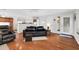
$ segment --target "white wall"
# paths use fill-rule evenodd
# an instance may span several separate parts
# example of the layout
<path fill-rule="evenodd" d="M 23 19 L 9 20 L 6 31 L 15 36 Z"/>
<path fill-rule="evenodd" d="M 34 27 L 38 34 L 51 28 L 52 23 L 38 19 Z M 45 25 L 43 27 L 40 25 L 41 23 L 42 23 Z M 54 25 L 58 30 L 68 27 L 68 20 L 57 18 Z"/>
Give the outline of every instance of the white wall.
<path fill-rule="evenodd" d="M 38 23 L 40 23 L 36 25 L 39 25 L 44 26 L 46 29 L 47 27 L 48 22 L 50 24 L 50 28 L 52 32 L 57 32 L 57 22 L 53 20 L 56 19 L 59 15 L 61 18 L 61 26 L 60 24 L 61 28 L 60 26 L 61 32 L 63 32 L 63 17 L 69 16 L 71 21 L 70 22 L 70 33 L 73 33 L 73 12 L 64 12 L 62 13 L 57 14 L 45 15 L 46 16 L 42 15 L 44 16 L 39 16 L 39 18 Z M 4 11 L 0 11 L 0 15 L 4 16 L 2 15 L 6 16 L 10 16 L 14 18 L 14 28 L 16 29 L 18 25 L 17 23 L 18 19 L 19 16 L 22 20 L 22 22 L 25 18 L 26 21 L 34 21 L 31 19 L 32 17 L 33 16 L 27 17 L 29 15 L 24 15 L 23 17 L 23 13 L 21 16 L 21 14 L 17 14 L 17 12 L 15 10 L 16 13 L 14 13 L 10 11 L 11 12 L 7 11 L 8 12 Z M 32 25 L 33 25 L 33 24 L 32 23 Z"/>
<path fill-rule="evenodd" d="M 70 24 L 69 33 L 73 34 L 73 14 L 75 13 L 71 12 L 67 12 L 69 13 L 65 13 L 61 14 L 63 13 L 59 14 L 52 15 L 44 16 L 40 17 L 40 24 L 44 26 L 46 29 L 47 25 L 45 24 L 50 23 L 50 28 L 52 33 L 53 32 L 58 33 L 57 29 L 58 25 L 57 27 L 57 21 L 54 21 L 55 18 L 56 20 L 59 15 L 60 17 L 60 32 L 63 32 L 63 17 L 70 17 Z"/>
<path fill-rule="evenodd" d="M 74 36 L 78 44 L 79 44 L 79 34 L 76 33 L 79 32 L 79 10 L 77 10 L 76 13 L 76 20 L 74 30 Z"/>
<path fill-rule="evenodd" d="M 18 19 L 17 19 L 19 17 L 23 19 L 26 19 L 26 21 L 32 21 L 32 19 L 27 19 L 27 16 L 30 16 L 31 15 L 31 17 L 36 14 L 36 15 L 38 14 L 42 16 L 39 16 L 39 22 L 38 23 L 40 23 L 38 24 L 39 25 L 39 24 L 45 27 L 45 28 L 47 28 L 47 24 L 49 23 L 50 24 L 50 28 L 52 32 L 57 32 L 57 23 L 53 20 L 52 20 L 57 18 L 57 16 L 61 16 L 61 18 L 66 15 L 65 14 L 67 13 L 67 15 L 70 15 L 68 13 L 70 13 L 70 11 L 72 11 L 71 9 L 70 11 L 69 10 L 63 10 L 62 8 L 60 11 L 58 8 L 57 10 L 52 10 L 52 9 L 51 10 L 40 10 L 40 12 L 33 12 L 31 13 L 30 10 L 28 11 L 28 10 L 25 11 L 25 10 L 0 10 L 0 15 L 8 17 L 7 16 L 9 16 L 14 18 L 14 27 L 16 30 L 17 26 L 19 25 L 17 24 Z M 62 11 L 63 11 L 63 14 L 62 14 Z M 31 10 L 31 11 L 33 11 Z M 57 13 L 57 12 L 59 12 Z M 49 14 L 47 15 L 47 14 Z M 61 20 L 61 21 L 63 21 Z M 61 30 L 61 31 L 63 31 Z M 69 12 L 68 11 L 69 11 Z M 60 12 L 61 12 L 61 13 Z M 68 13 L 67 13 L 68 12 Z M 30 17 L 29 17 L 30 18 Z M 62 25 L 61 25 L 62 26 Z M 62 29 L 62 28 L 61 29 Z"/>
<path fill-rule="evenodd" d="M 63 22 L 62 18 L 65 16 L 71 16 L 69 17 L 74 18 L 72 16 L 72 12 L 70 12 L 66 13 L 68 12 L 65 13 L 65 11 L 62 15 L 62 13 L 53 15 L 54 14 L 48 15 L 43 16 L 45 15 L 41 16 L 39 16 L 39 23 L 38 21 L 39 24 L 37 25 L 41 25 L 45 27 L 46 29 L 47 27 L 48 22 L 50 24 L 50 28 L 52 32 L 57 32 L 57 23 L 53 20 L 57 18 L 57 16 L 60 16 L 61 18 L 61 33 L 63 30 L 62 25 L 63 27 L 62 20 Z M 26 21 L 32 21 L 31 17 L 32 18 L 32 16 L 30 17 L 26 17 L 29 15 L 24 15 L 24 17 L 22 13 L 22 15 L 20 14 L 14 13 L 10 11 L 11 12 L 7 11 L 8 12 L 4 11 L 0 11 L 0 15 L 2 15 L 3 17 L 3 15 L 7 17 L 8 16 L 15 18 L 14 19 L 14 28 L 16 29 L 18 25 L 17 23 L 18 19 L 19 16 L 22 20 L 22 22 L 25 18 Z M 70 29 L 70 33 L 74 32 L 73 31 L 71 27 Z M 74 26 L 72 24 L 72 18 L 71 21 L 71 26 L 70 27 Z M 33 24 L 32 23 L 32 25 L 33 25 Z"/>

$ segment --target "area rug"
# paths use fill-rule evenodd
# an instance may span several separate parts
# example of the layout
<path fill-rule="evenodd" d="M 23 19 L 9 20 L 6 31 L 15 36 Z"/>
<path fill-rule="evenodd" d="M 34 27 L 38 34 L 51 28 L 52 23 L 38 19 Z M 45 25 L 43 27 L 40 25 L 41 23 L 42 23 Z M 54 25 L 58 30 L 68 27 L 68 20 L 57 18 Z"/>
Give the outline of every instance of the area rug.
<path fill-rule="evenodd" d="M 9 50 L 9 49 L 7 45 L 8 44 L 2 44 L 4 45 L 0 45 L 0 50 Z"/>
<path fill-rule="evenodd" d="M 49 39 L 45 36 L 41 36 L 43 37 L 32 37 L 32 41 L 39 40 L 45 40 Z"/>

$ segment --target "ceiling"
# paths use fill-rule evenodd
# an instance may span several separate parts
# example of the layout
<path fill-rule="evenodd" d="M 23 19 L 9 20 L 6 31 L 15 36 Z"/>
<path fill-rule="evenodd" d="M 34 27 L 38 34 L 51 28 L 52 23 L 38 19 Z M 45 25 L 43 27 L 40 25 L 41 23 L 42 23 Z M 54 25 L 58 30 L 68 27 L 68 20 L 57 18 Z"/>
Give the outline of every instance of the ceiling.
<path fill-rule="evenodd" d="M 3 16 L 12 16 L 10 17 L 15 16 L 41 16 L 52 15 L 61 13 L 73 11 L 75 9 L 0 9 L 0 15 Z"/>

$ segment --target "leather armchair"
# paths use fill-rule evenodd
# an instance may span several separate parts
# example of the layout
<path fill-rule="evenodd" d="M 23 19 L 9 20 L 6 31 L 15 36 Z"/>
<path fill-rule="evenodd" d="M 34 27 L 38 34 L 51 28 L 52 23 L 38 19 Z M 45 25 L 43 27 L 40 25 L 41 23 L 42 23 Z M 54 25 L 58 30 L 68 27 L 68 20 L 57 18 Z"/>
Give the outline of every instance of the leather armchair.
<path fill-rule="evenodd" d="M 1 28 L 3 27 L 1 25 L 0 30 L 0 45 L 6 43 L 13 41 L 16 37 L 15 32 L 8 30 L 10 29 L 2 29 L 4 28 L 6 27 Z"/>

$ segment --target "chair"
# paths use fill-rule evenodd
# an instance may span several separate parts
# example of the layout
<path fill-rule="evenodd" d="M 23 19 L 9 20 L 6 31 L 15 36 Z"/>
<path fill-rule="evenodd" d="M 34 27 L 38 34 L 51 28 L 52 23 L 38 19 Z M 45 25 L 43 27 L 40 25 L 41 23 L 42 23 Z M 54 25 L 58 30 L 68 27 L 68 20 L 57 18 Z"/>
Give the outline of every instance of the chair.
<path fill-rule="evenodd" d="M 8 43 L 9 42 L 13 41 L 16 37 L 15 32 L 11 31 L 8 29 L 2 29 L 2 27 L 0 27 L 0 44 Z M 6 26 L 5 28 L 7 28 Z M 4 28 L 4 27 L 3 26 L 3 28 Z"/>

